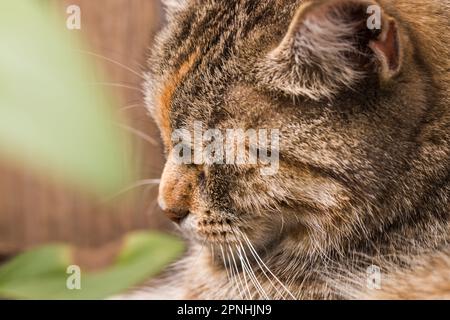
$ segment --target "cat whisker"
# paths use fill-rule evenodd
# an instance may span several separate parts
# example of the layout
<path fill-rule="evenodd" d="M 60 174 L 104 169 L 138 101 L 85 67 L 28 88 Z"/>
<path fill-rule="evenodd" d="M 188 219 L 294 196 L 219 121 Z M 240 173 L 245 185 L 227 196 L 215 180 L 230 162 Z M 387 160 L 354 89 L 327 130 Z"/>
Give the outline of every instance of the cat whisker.
<path fill-rule="evenodd" d="M 215 253 L 214 246 L 211 242 L 210 245 L 210 247 L 212 259 L 212 263 L 214 266 L 215 262 Z"/>
<path fill-rule="evenodd" d="M 239 269 L 236 262 L 233 251 L 230 245 L 228 245 L 229 252 L 230 252 L 236 273 L 240 284 L 239 291 L 240 294 L 242 299 L 245 299 L 245 295 L 243 294 L 243 290 L 245 293 L 244 285 L 240 274 Z"/>
<path fill-rule="evenodd" d="M 115 194 L 107 198 L 106 201 L 109 201 L 114 199 L 121 195 L 137 188 L 145 186 L 156 186 L 160 184 L 161 180 L 159 179 L 145 179 L 136 182 L 129 186 L 121 190 Z"/>
<path fill-rule="evenodd" d="M 225 250 L 226 252 L 228 264 L 230 267 L 231 283 L 237 288 L 239 293 L 242 299 L 242 294 L 240 291 L 239 283 L 237 281 L 236 273 L 230 258 L 230 250 L 228 245 L 228 250 Z"/>
<path fill-rule="evenodd" d="M 134 128 L 123 124 L 117 124 L 119 127 L 137 136 L 145 141 L 146 141 L 154 146 L 158 146 L 158 142 L 154 139 L 145 133 Z"/>
<path fill-rule="evenodd" d="M 105 86 L 123 88 L 137 91 L 142 92 L 142 89 L 138 87 L 132 85 L 119 83 L 109 82 L 90 82 L 89 85 L 100 86 Z"/>
<path fill-rule="evenodd" d="M 268 294 L 267 294 L 253 269 L 249 260 L 247 256 L 246 250 L 245 250 L 244 246 L 240 240 L 239 240 L 241 248 L 242 248 L 244 255 L 244 259 L 246 260 L 247 264 L 250 269 L 251 273 L 256 281 L 261 290 L 262 294 L 263 297 L 268 300 L 270 299 Z"/>
<path fill-rule="evenodd" d="M 248 274 L 255 288 L 258 292 L 264 299 L 269 300 L 269 298 L 264 289 L 261 285 L 256 276 L 246 255 L 245 250 L 242 245 L 242 242 L 238 248 L 238 252 L 239 256 L 243 259 L 240 260 L 244 263 L 243 264 L 242 266 L 246 269 L 247 269 Z"/>
<path fill-rule="evenodd" d="M 252 255 L 255 259 L 260 269 L 271 285 L 275 290 L 277 293 L 281 298 L 281 299 L 285 299 L 284 295 L 280 291 L 267 274 L 260 262 L 258 258 L 251 248 L 247 245 Z M 246 241 L 248 240 L 246 239 L 245 239 Z"/>
<path fill-rule="evenodd" d="M 242 256 L 238 253 L 237 252 L 238 257 L 240 260 L 242 268 L 242 272 L 246 289 L 247 289 L 248 294 L 250 298 L 248 299 L 252 300 L 253 299 L 253 295 L 251 291 L 250 290 L 247 278 L 247 270 L 244 266 L 244 262 Z M 239 251 L 239 249 L 236 244 L 236 247 Z"/>
<path fill-rule="evenodd" d="M 222 256 L 222 261 L 223 259 L 224 266 L 227 276 L 227 277 L 230 281 L 231 279 L 228 268 L 227 269 L 227 265 L 224 252 L 222 244 L 220 244 L 220 248 Z"/>
<path fill-rule="evenodd" d="M 243 260 L 239 257 L 241 261 L 241 264 L 244 277 L 244 281 L 247 286 L 248 291 L 247 289 L 249 295 L 248 296 L 251 301 L 252 297 L 252 296 L 248 287 L 248 283 L 245 276 L 246 274 L 246 269 L 244 269 L 242 261 Z M 235 232 L 234 228 L 231 225 L 230 227 L 231 231 L 234 236 L 234 237 L 237 241 L 238 238 L 236 233 Z M 234 259 L 234 254 L 230 247 L 230 249 L 233 257 L 233 261 Z M 236 265 L 236 260 L 235 263 Z M 236 267 L 237 269 L 237 264 Z M 238 273 L 239 275 L 239 270 Z"/>
<path fill-rule="evenodd" d="M 296 298 L 290 291 L 272 271 L 271 271 L 260 257 L 251 242 L 248 238 L 244 233 L 241 233 L 244 239 L 245 239 L 249 246 L 249 249 L 253 251 L 256 256 L 257 260 L 259 260 L 264 267 L 272 276 L 282 287 L 289 295 L 292 299 L 296 300 Z"/>
<path fill-rule="evenodd" d="M 119 109 L 120 112 L 124 112 L 135 108 L 142 107 L 144 106 L 140 103 L 135 103 L 137 104 L 132 104 L 119 108 Z"/>
<path fill-rule="evenodd" d="M 229 267 L 230 267 L 231 283 L 236 286 L 240 294 L 240 295 L 242 299 L 242 294 L 240 291 L 239 283 L 236 280 L 235 271 L 231 262 L 229 254 L 230 250 L 230 246 L 228 244 L 228 250 L 225 250 L 227 254 L 227 258 Z M 223 231 L 225 235 L 226 233 L 225 228 L 222 224 L 222 233 Z M 224 242 L 226 240 L 225 236 L 224 238 Z M 237 274 L 239 274 L 238 270 L 237 269 Z M 225 249 L 227 249 L 226 246 Z"/>
<path fill-rule="evenodd" d="M 137 76 L 143 80 L 145 80 L 145 79 L 141 73 L 129 67 L 124 64 L 113 59 L 107 57 L 98 53 L 93 52 L 84 50 L 77 50 L 80 52 L 84 54 L 86 54 L 99 58 L 114 64 L 128 71 Z"/>

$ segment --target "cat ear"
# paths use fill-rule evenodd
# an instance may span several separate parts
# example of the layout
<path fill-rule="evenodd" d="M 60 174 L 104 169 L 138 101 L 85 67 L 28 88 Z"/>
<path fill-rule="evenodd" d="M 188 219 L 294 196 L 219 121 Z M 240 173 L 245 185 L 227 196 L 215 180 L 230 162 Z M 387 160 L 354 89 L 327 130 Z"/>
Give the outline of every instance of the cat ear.
<path fill-rule="evenodd" d="M 280 90 L 292 95 L 303 95 L 315 100 L 334 97 L 341 89 L 356 86 L 362 79 L 370 74 L 377 73 L 381 81 L 388 81 L 401 71 L 401 47 L 398 27 L 395 20 L 384 13 L 378 4 L 371 1 L 355 0 L 322 0 L 303 4 L 298 10 L 294 17 L 284 38 L 278 46 L 268 54 L 258 66 L 258 74 L 261 81 L 273 89 Z"/>

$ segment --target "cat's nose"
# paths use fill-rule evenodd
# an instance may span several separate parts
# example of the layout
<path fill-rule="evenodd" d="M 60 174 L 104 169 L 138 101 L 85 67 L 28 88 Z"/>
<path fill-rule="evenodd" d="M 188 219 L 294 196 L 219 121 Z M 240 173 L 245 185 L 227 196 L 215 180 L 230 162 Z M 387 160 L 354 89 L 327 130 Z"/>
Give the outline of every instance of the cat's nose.
<path fill-rule="evenodd" d="M 180 187 L 176 182 L 168 186 L 166 181 L 165 185 L 161 189 L 159 194 L 158 201 L 160 207 L 168 218 L 174 222 L 179 223 L 185 218 L 189 215 L 189 203 L 186 201 L 188 197 L 187 195 L 179 195 Z"/>
<path fill-rule="evenodd" d="M 178 189 L 179 191 L 179 186 L 171 184 L 172 185 L 168 186 L 166 181 L 166 185 L 161 189 L 159 194 L 158 201 L 160 207 L 168 218 L 174 222 L 179 223 L 185 218 L 189 215 L 189 203 L 185 200 L 188 198 L 187 195 L 181 195 L 175 190 Z"/>
<path fill-rule="evenodd" d="M 189 215 L 189 211 L 188 210 L 178 209 L 174 209 L 170 210 L 164 210 L 164 212 L 169 219 L 179 224 L 183 219 Z"/>
<path fill-rule="evenodd" d="M 165 213 L 168 218 L 177 223 L 179 223 L 189 215 L 191 211 L 192 199 L 192 194 L 195 187 L 196 179 L 196 175 L 194 171 L 185 166 L 172 163 L 169 160 L 164 169 L 161 179 L 159 191 L 158 202 L 161 208 Z"/>

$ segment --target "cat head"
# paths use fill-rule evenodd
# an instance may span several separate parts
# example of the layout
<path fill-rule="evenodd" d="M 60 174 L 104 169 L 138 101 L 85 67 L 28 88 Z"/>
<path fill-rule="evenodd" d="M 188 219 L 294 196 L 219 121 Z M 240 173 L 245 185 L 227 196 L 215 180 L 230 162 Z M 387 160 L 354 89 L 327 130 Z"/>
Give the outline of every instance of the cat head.
<path fill-rule="evenodd" d="M 150 60 L 145 87 L 147 106 L 160 129 L 166 152 L 167 161 L 161 180 L 159 202 L 170 218 L 178 223 L 187 237 L 195 243 L 236 250 L 251 243 L 255 251 L 267 254 L 293 256 L 342 249 L 350 241 L 363 238 L 396 218 L 395 213 L 402 203 L 394 201 L 397 191 L 418 146 L 414 140 L 427 107 L 426 76 L 414 56 L 415 48 L 403 19 L 392 5 L 382 5 L 375 1 L 353 0 L 304 1 L 286 0 L 204 0 L 170 1 L 168 26 L 161 32 Z M 256 153 L 257 162 L 227 162 L 217 148 L 208 155 L 225 161 L 195 161 L 195 147 L 207 152 L 208 141 L 225 141 L 224 150 L 237 148 L 226 144 L 227 132 L 250 132 L 266 135 L 270 143 L 261 145 L 261 139 L 244 138 L 242 145 L 247 146 L 246 157 Z M 263 169 L 271 165 L 257 157 L 268 149 L 277 162 L 272 173 L 263 175 Z M 208 129 L 214 129 L 213 133 L 196 140 L 195 135 L 206 133 Z"/>

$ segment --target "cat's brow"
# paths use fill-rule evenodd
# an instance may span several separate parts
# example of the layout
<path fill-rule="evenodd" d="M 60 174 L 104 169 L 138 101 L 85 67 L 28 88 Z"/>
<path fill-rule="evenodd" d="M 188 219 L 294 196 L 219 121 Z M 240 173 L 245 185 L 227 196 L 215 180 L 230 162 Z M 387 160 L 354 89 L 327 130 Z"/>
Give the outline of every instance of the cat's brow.
<path fill-rule="evenodd" d="M 192 68 L 198 56 L 198 51 L 194 51 L 185 62 L 181 64 L 180 68 L 170 75 L 162 87 L 161 93 L 158 99 L 158 106 L 156 114 L 157 120 L 159 123 L 162 134 L 162 137 L 166 146 L 171 146 L 171 133 L 172 131 L 170 117 L 170 113 L 173 96 L 177 88 L 183 79 L 186 75 Z"/>

